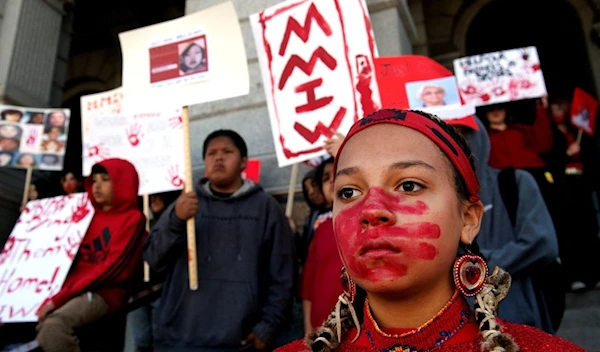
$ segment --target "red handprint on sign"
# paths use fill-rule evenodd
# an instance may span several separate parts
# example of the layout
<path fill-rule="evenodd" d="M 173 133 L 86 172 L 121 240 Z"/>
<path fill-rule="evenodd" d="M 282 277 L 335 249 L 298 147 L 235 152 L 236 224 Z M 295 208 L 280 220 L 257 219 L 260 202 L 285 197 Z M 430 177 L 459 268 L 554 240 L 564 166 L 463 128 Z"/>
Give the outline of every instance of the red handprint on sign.
<path fill-rule="evenodd" d="M 500 96 L 505 94 L 506 92 L 503 87 L 499 86 L 495 87 L 494 87 L 492 91 L 495 96 Z"/>
<path fill-rule="evenodd" d="M 97 157 L 103 160 L 109 157 L 110 155 L 108 148 L 104 147 L 103 143 L 100 143 L 100 144 L 93 146 L 88 149 L 88 157 Z"/>
<path fill-rule="evenodd" d="M 179 166 L 177 165 L 172 165 L 168 170 L 168 174 L 169 174 L 168 178 L 172 185 L 176 187 L 182 187 L 184 183 L 183 179 L 182 178 L 179 173 Z"/>
<path fill-rule="evenodd" d="M 181 128 L 183 123 L 182 121 L 182 117 L 180 116 L 176 116 L 169 119 L 169 125 L 173 128 Z"/>
<path fill-rule="evenodd" d="M 84 194 L 84 195 L 72 209 L 73 211 L 70 221 L 73 223 L 77 223 L 86 217 L 90 212 L 90 210 L 87 205 L 88 205 L 88 199 L 87 194 Z"/>
<path fill-rule="evenodd" d="M 29 134 L 26 140 L 26 144 L 28 147 L 32 147 L 35 146 L 39 133 L 37 129 L 31 129 Z"/>
<path fill-rule="evenodd" d="M 134 147 L 135 147 L 140 144 L 140 139 L 143 135 L 141 132 L 142 127 L 141 125 L 136 123 L 128 128 L 127 130 L 126 128 L 126 133 L 128 137 L 129 143 Z"/>

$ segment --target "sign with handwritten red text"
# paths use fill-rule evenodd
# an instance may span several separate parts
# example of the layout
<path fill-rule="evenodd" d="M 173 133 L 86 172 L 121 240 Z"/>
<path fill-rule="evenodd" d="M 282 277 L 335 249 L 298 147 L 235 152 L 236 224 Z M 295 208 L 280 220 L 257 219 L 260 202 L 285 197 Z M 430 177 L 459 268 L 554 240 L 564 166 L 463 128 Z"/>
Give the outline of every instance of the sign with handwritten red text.
<path fill-rule="evenodd" d="M 59 171 L 63 169 L 63 162 L 66 149 L 70 114 L 70 109 L 41 109 L 16 106 L 0 105 L 0 167 L 31 168 L 38 170 Z"/>
<path fill-rule="evenodd" d="M 365 0 L 343 0 L 339 0 L 305 1 L 283 2 L 250 17 L 261 68 L 278 162 L 280 167 L 308 160 L 324 154 L 323 141 L 331 137 L 335 131 L 346 133 L 355 121 L 377 110 L 380 106 L 379 92 L 373 69 L 373 58 L 377 53 Z"/>
<path fill-rule="evenodd" d="M 36 313 L 45 301 L 59 292 L 94 214 L 94 209 L 85 192 L 29 202 L 17 222 L 0 254 L 0 321 L 5 323 L 16 322 L 37 322 Z"/>
<path fill-rule="evenodd" d="M 466 103 L 480 106 L 518 100 L 542 97 L 547 94 L 545 83 L 536 47 L 525 47 L 527 48 L 514 49 L 460 58 L 454 61 L 455 75 L 457 79 L 460 93 Z"/>
<path fill-rule="evenodd" d="M 89 175 L 93 165 L 105 159 L 116 157 L 128 160 L 134 165 L 138 173 L 140 180 L 139 195 L 150 194 L 182 189 L 184 181 L 183 132 L 181 116 L 181 109 L 167 109 L 151 111 L 123 112 L 121 105 L 124 100 L 122 92 L 120 88 L 114 90 L 82 97 L 81 102 L 81 107 L 83 150 L 82 162 L 84 175 Z M 102 101 L 106 102 L 104 106 L 94 110 L 90 102 Z M 109 98 L 119 96 L 118 100 L 112 99 L 109 104 Z"/>

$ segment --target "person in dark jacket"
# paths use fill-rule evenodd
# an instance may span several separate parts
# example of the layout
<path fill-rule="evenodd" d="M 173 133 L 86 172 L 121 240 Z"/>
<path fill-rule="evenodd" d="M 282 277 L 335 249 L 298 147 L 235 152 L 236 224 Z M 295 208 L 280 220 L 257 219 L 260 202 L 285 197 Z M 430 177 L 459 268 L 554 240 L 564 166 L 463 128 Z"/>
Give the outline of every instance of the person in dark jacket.
<path fill-rule="evenodd" d="M 288 222 L 278 203 L 258 185 L 249 180 L 243 180 L 241 174 L 247 162 L 247 149 L 244 141 L 237 133 L 227 130 L 218 130 L 209 135 L 204 142 L 203 153 L 206 169 L 206 178 L 200 181 L 195 192 L 184 193 L 166 210 L 152 230 L 144 249 L 144 257 L 153 269 L 168 272 L 156 318 L 155 351 L 235 351 L 267 349 L 278 330 L 285 325 L 293 297 L 294 263 L 293 237 Z M 195 218 L 197 248 L 199 288 L 195 291 L 189 290 L 188 269 L 188 256 L 186 244 L 186 219 Z"/>
<path fill-rule="evenodd" d="M 484 206 L 484 213 L 477 242 L 490 268 L 497 266 L 509 272 L 512 278 L 511 288 L 499 311 L 499 317 L 508 321 L 533 326 L 548 332 L 554 332 L 545 302 L 541 301 L 533 280 L 533 273 L 540 270 L 557 261 L 559 254 L 556 234 L 550 215 L 535 181 L 531 174 L 522 170 L 515 170 L 516 185 L 518 189 L 518 209 L 514 226 L 511 222 L 509 212 L 502 196 L 498 178 L 500 170 L 487 166 L 491 148 L 490 139 L 482 122 L 478 119 L 479 132 L 462 127 L 460 131 L 466 137 L 477 162 L 475 170 L 481 186 L 479 193 Z"/>
<path fill-rule="evenodd" d="M 154 271 L 150 271 L 147 283 L 145 280 L 144 264 L 140 261 L 138 270 L 134 282 L 133 295 L 130 299 L 130 306 L 137 307 L 127 315 L 126 343 L 130 343 L 131 347 L 126 345 L 126 352 L 130 351 L 139 352 L 153 352 L 154 340 L 153 330 L 155 313 L 160 301 L 159 297 L 162 291 L 162 286 L 165 280 L 164 273 L 159 273 Z M 149 223 L 151 229 L 156 223 L 166 208 L 176 200 L 181 193 L 178 191 L 160 193 L 149 195 L 149 209 L 153 213 Z"/>

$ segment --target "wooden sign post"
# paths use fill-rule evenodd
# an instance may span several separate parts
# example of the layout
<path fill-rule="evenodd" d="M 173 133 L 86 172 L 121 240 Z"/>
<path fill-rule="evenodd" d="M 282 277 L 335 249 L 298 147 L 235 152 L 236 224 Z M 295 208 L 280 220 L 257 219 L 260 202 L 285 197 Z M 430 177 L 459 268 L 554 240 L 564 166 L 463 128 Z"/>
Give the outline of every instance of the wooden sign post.
<path fill-rule="evenodd" d="M 149 195 L 144 193 L 143 198 L 143 211 L 146 218 L 146 230 L 149 234 L 150 228 L 150 216 Z M 144 282 L 149 282 L 150 280 L 150 267 L 148 263 L 149 262 L 144 261 Z"/>
<path fill-rule="evenodd" d="M 32 173 L 33 170 L 31 166 L 29 166 L 26 171 L 26 178 L 25 180 L 24 191 L 22 199 L 22 208 L 24 209 L 29 199 L 29 195 L 31 183 Z"/>
<path fill-rule="evenodd" d="M 298 163 L 292 165 L 291 173 L 290 178 L 290 184 L 289 184 L 287 200 L 285 214 L 288 218 L 292 216 L 293 210 L 294 201 L 295 193 L 295 189 L 297 180 L 298 170 Z"/>
<path fill-rule="evenodd" d="M 184 193 L 186 193 L 194 191 L 192 169 L 189 120 L 189 111 L 188 106 L 184 106 L 182 110 L 183 135 L 184 141 L 185 176 Z M 197 290 L 198 286 L 197 269 L 197 256 L 196 247 L 195 224 L 195 219 L 193 217 L 187 220 L 187 238 L 188 260 L 189 282 L 191 290 Z"/>

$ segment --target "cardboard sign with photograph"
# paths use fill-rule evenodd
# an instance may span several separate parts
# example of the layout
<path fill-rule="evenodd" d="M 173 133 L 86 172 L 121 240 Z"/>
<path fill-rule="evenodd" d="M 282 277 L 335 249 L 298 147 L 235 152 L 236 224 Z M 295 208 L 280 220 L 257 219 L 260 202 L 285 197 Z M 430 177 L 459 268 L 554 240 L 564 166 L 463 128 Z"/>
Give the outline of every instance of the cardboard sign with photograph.
<path fill-rule="evenodd" d="M 406 84 L 406 91 L 408 96 L 410 109 L 434 108 L 446 106 L 447 107 L 457 107 L 461 105 L 460 97 L 459 95 L 454 76 L 422 81 L 408 82 Z"/>
<path fill-rule="evenodd" d="M 58 171 L 62 170 L 64 156 L 66 149 L 70 113 L 69 109 L 41 109 L 0 105 L 0 167 L 26 168 L 30 167 L 37 170 Z"/>
<path fill-rule="evenodd" d="M 227 2 L 176 19 L 120 33 L 119 37 L 123 58 L 123 68 L 122 89 L 127 98 L 123 108 L 125 112 L 148 111 L 158 111 L 166 101 L 171 106 L 181 107 L 245 95 L 249 93 L 249 82 L 248 65 L 239 21 L 232 3 Z"/>

